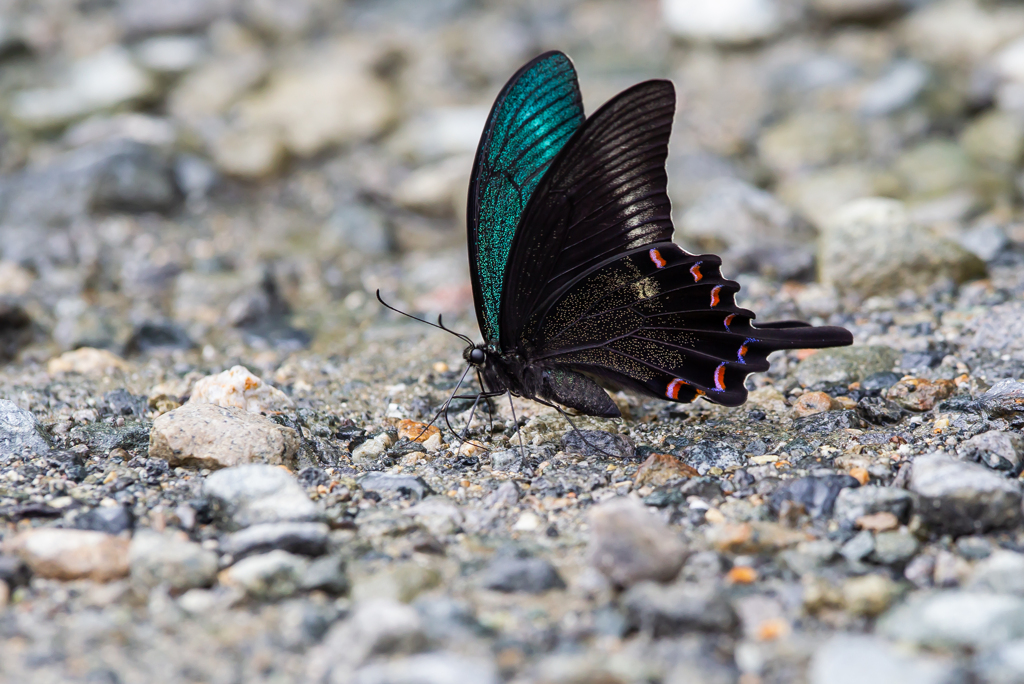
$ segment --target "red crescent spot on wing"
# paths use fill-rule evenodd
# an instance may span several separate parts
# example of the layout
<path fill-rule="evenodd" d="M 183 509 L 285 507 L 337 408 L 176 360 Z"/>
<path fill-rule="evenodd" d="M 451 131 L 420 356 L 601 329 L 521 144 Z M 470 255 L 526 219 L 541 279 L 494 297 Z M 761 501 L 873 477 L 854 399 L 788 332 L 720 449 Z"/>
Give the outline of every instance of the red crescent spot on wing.
<path fill-rule="evenodd" d="M 738 350 L 738 358 L 740 361 L 744 361 L 745 356 L 748 351 L 748 347 L 745 342 Z"/>
<path fill-rule="evenodd" d="M 726 364 L 723 362 L 717 367 L 715 372 L 714 377 L 716 387 L 720 392 L 725 390 L 724 382 L 725 376 L 725 368 Z"/>
<path fill-rule="evenodd" d="M 649 249 L 649 254 L 652 261 L 658 269 L 664 268 L 667 263 L 665 259 L 661 256 L 659 251 L 655 248 Z"/>
<path fill-rule="evenodd" d="M 673 379 L 668 385 L 666 391 L 666 396 L 671 399 L 678 399 L 678 395 L 680 388 L 686 383 L 680 379 Z"/>
<path fill-rule="evenodd" d="M 729 330 L 729 325 L 730 327 L 731 323 L 735 316 L 735 314 L 729 314 L 724 320 L 724 324 L 727 330 Z"/>
<path fill-rule="evenodd" d="M 694 388 L 695 391 L 697 396 L 705 396 L 706 394 L 704 391 L 698 388 Z"/>
<path fill-rule="evenodd" d="M 703 262 L 698 262 L 689 269 L 694 278 L 694 282 L 698 282 L 704 277 L 700 271 L 700 264 Z"/>
<path fill-rule="evenodd" d="M 716 307 L 719 303 L 719 295 L 722 285 L 717 285 L 712 289 L 711 294 L 711 307 Z"/>

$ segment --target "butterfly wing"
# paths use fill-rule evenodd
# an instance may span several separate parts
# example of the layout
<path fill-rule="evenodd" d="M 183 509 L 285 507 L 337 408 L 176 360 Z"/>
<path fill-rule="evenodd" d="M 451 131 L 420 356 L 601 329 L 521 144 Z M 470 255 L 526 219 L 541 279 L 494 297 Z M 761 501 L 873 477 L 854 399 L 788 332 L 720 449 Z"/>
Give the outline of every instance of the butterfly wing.
<path fill-rule="evenodd" d="M 745 375 L 768 369 L 767 354 L 779 349 L 850 345 L 851 334 L 842 328 L 814 327 L 788 322 L 776 327 L 755 328 L 753 312 L 737 307 L 733 299 L 740 286 L 722 277 L 717 255 L 690 255 L 671 242 L 672 229 L 665 163 L 675 101 L 671 82 L 649 80 L 619 94 L 590 118 L 558 156 L 531 199 L 513 242 L 505 285 L 501 323 L 502 349 L 515 350 L 533 364 L 553 369 L 546 377 L 548 398 L 573 395 L 559 386 L 559 378 L 581 373 L 655 397 L 684 402 L 702 395 L 719 404 L 737 405 L 746 400 Z M 591 388 L 583 405 L 566 404 L 585 411 L 595 402 Z"/>
<path fill-rule="evenodd" d="M 548 52 L 529 62 L 508 81 L 493 105 L 476 154 L 469 192 L 468 215 L 468 235 L 469 257 L 476 312 L 484 339 L 489 343 L 498 343 L 502 287 L 509 250 L 524 209 L 550 163 L 584 121 L 583 109 L 576 73 L 569 59 L 562 52 Z"/>

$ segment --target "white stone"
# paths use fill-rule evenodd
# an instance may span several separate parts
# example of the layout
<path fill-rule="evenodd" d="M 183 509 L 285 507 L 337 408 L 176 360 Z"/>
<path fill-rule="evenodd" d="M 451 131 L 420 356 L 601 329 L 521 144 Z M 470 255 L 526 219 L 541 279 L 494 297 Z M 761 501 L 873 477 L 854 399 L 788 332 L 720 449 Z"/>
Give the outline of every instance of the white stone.
<path fill-rule="evenodd" d="M 156 73 L 173 75 L 182 73 L 196 67 L 205 56 L 205 48 L 202 40 L 192 36 L 177 35 L 179 36 L 159 36 L 148 39 L 138 44 L 135 48 L 135 54 L 139 63 L 146 68 Z"/>
<path fill-rule="evenodd" d="M 662 0 L 662 11 L 668 30 L 675 36 L 690 40 L 739 45 L 751 43 L 770 38 L 778 34 L 784 26 L 783 17 L 779 5 L 773 0 L 717 0 L 710 2 L 703 0 Z"/>
<path fill-rule="evenodd" d="M 199 380 L 193 388 L 189 403 L 205 403 L 225 407 L 237 408 L 253 413 L 276 413 L 294 407 L 292 400 L 280 390 L 266 383 L 243 366 L 236 366 L 219 374 L 208 376 Z"/>
<path fill-rule="evenodd" d="M 128 559 L 129 540 L 102 532 L 86 530 L 47 528 L 39 528 L 23 532 L 5 542 L 2 552 L 19 556 L 32 570 L 34 574 L 41 577 L 63 580 L 88 579 L 96 581 L 108 581 L 126 576 L 129 570 Z"/>

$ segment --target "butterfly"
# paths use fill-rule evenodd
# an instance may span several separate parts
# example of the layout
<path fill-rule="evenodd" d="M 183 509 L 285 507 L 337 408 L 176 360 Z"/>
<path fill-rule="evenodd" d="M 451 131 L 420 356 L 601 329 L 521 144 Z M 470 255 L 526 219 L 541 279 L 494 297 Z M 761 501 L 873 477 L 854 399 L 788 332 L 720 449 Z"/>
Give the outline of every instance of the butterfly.
<path fill-rule="evenodd" d="M 796 320 L 754 325 L 755 313 L 735 305 L 739 284 L 721 276 L 719 256 L 689 254 L 674 243 L 667 186 L 666 161 L 676 99 L 670 80 L 647 80 L 619 93 L 589 117 L 585 117 L 576 71 L 566 54 L 553 50 L 537 57 L 517 71 L 500 92 L 490 112 L 475 156 L 468 196 L 468 249 L 475 310 L 483 340 L 479 345 L 466 337 L 465 361 L 480 374 L 485 396 L 513 395 L 599 417 L 620 417 L 619 409 L 604 388 L 623 389 L 674 402 L 690 402 L 699 397 L 720 405 L 737 406 L 747 400 L 746 375 L 769 369 L 768 355 L 775 350 L 830 347 L 852 344 L 851 332 L 839 327 L 814 327 Z"/>

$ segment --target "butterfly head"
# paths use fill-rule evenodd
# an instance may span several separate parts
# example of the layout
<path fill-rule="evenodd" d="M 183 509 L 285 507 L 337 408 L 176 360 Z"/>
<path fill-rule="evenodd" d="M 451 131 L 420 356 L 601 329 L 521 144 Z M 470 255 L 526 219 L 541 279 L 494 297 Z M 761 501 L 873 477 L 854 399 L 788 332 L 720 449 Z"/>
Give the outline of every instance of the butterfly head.
<path fill-rule="evenodd" d="M 464 359 L 470 364 L 474 366 L 480 366 L 485 363 L 487 356 L 483 347 L 475 345 L 472 345 L 465 348 L 463 355 Z"/>

